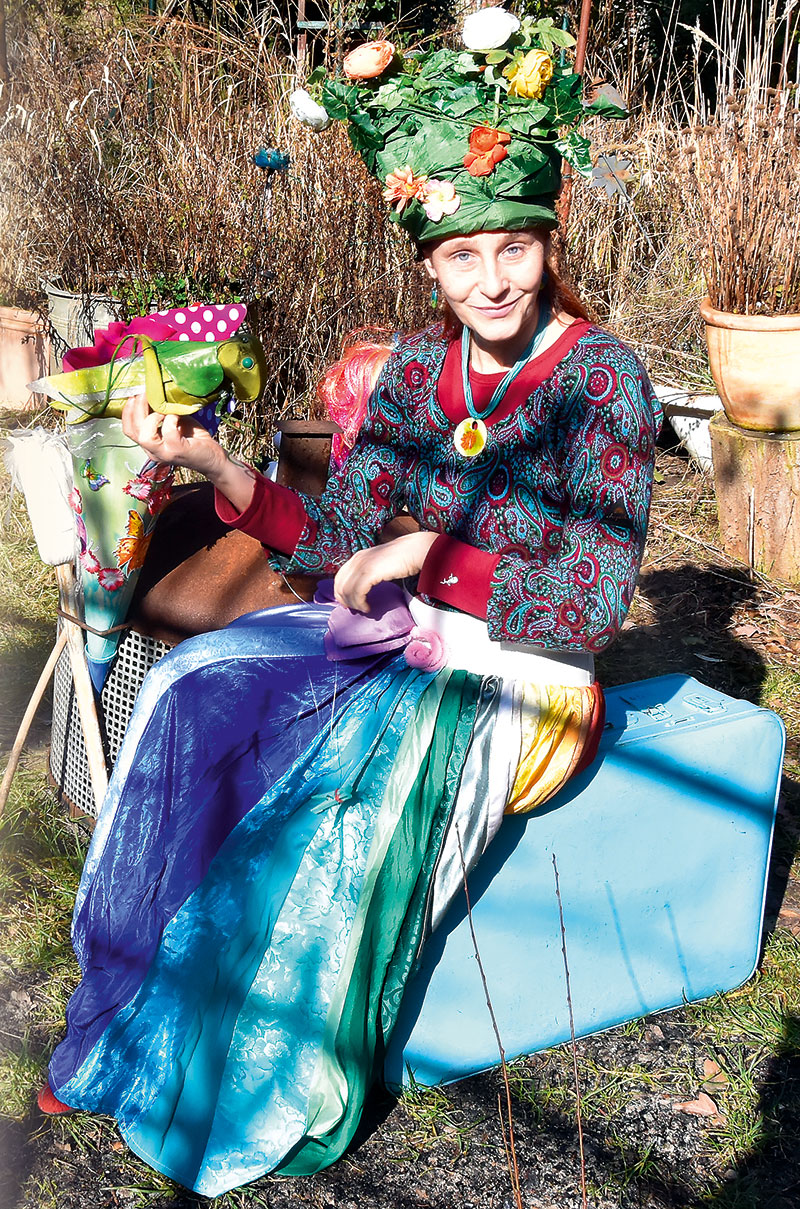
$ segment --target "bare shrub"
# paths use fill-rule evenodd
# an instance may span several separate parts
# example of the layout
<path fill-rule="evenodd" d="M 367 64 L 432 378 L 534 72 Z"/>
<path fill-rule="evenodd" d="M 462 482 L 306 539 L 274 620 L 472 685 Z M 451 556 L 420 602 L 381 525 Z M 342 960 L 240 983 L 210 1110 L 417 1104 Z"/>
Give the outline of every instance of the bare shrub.
<path fill-rule="evenodd" d="M 268 354 L 269 380 L 263 401 L 244 418 L 258 432 L 270 431 L 279 416 L 312 407 L 315 382 L 352 328 L 371 325 L 396 330 L 429 322 L 428 293 L 405 236 L 388 223 L 379 193 L 339 128 L 315 137 L 289 118 L 287 98 L 295 83 L 294 65 L 284 52 L 273 51 L 265 34 L 252 24 L 231 34 L 172 19 L 161 23 L 132 23 L 93 42 L 88 32 L 71 58 L 54 60 L 44 33 L 18 48 L 18 85 L 0 129 L 0 184 L 5 202 L 0 215 L 0 290 L 16 297 L 34 295 L 40 280 L 59 279 L 69 290 L 114 293 L 131 313 L 200 301 L 246 299 Z M 278 147 L 289 156 L 289 170 L 269 176 L 253 164 L 254 152 L 261 146 Z"/>

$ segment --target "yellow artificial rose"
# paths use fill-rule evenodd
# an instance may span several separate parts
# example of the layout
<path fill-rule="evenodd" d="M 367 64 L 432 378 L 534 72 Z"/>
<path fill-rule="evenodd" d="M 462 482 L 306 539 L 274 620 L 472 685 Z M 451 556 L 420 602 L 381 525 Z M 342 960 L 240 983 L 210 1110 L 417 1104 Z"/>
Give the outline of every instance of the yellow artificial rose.
<path fill-rule="evenodd" d="M 538 100 L 553 77 L 553 64 L 549 55 L 543 49 L 535 49 L 530 51 L 520 60 L 506 68 L 503 75 L 510 80 L 509 95 Z"/>

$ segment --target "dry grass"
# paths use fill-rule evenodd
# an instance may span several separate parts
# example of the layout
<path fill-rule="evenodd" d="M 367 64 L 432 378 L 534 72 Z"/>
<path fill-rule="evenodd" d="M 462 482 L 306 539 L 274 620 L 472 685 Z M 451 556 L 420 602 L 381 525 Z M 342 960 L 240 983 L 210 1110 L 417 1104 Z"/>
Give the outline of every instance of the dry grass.
<path fill-rule="evenodd" d="M 316 137 L 289 118 L 288 95 L 296 81 L 292 57 L 273 48 L 275 29 L 243 19 L 227 32 L 173 19 L 156 25 L 131 20 L 124 28 L 84 30 L 79 46 L 53 62 L 49 30 L 34 31 L 18 49 L 17 84 L 0 131 L 0 184 L 6 203 L 0 212 L 0 293 L 19 301 L 35 294 L 40 280 L 61 279 L 69 289 L 114 293 L 130 314 L 194 301 L 245 298 L 268 353 L 269 381 L 262 402 L 243 417 L 258 433 L 270 432 L 279 416 L 312 406 L 315 383 L 351 329 L 369 324 L 404 330 L 429 321 L 428 292 L 405 237 L 388 223 L 380 196 L 339 128 Z M 270 176 L 254 165 L 253 155 L 262 146 L 278 147 L 290 156 L 289 170 Z"/>

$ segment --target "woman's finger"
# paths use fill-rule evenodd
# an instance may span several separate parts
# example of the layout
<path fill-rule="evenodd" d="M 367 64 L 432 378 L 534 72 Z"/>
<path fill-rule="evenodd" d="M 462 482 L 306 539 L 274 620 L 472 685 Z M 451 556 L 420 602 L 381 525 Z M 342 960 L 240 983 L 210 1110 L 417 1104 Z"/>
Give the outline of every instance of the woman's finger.
<path fill-rule="evenodd" d="M 334 598 L 343 606 L 361 612 L 369 612 L 367 598 L 368 592 L 381 578 L 380 574 L 376 574 L 369 551 L 359 551 L 348 560 L 337 573 L 334 579 Z"/>
<path fill-rule="evenodd" d="M 160 428 L 162 439 L 169 443 L 181 440 L 183 435 L 180 427 L 179 416 L 175 414 L 166 414 L 161 417 L 161 423 Z"/>
<path fill-rule="evenodd" d="M 144 393 L 129 397 L 122 408 L 121 419 L 123 431 L 130 439 L 136 440 L 142 424 L 146 419 L 150 410 Z"/>

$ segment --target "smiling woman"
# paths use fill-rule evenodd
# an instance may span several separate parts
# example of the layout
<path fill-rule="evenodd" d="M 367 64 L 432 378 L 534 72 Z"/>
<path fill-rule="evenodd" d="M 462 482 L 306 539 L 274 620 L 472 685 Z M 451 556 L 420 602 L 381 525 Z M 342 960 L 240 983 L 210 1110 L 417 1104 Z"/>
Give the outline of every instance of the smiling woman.
<path fill-rule="evenodd" d="M 567 37 L 551 26 L 491 9 L 470 24 L 466 51 L 439 50 L 404 62 L 387 43 L 350 57 L 347 79 L 312 83 L 329 116 L 349 119 L 352 140 L 382 184 L 394 218 L 410 232 L 447 305 L 447 321 L 393 343 L 368 402 L 357 438 L 320 500 L 288 490 L 234 461 L 186 417 L 154 416 L 143 397 L 126 406 L 124 428 L 154 459 L 201 469 L 214 484 L 221 519 L 259 539 L 277 566 L 333 578 L 334 599 L 249 615 L 222 632 L 187 641 L 158 664 L 146 681 L 99 820 L 76 905 L 73 935 L 84 977 L 68 1009 L 66 1037 L 54 1055 L 43 1107 L 69 1105 L 114 1115 L 129 1145 L 158 1169 L 210 1196 L 271 1171 L 305 1175 L 333 1162 L 351 1142 L 369 1085 L 377 1077 L 415 955 L 508 813 L 535 810 L 594 758 L 605 712 L 592 657 L 614 640 L 630 603 L 644 543 L 659 409 L 642 366 L 624 344 L 593 326 L 546 264 L 562 151 L 580 165 L 581 81 L 550 58 Z M 382 541 L 387 523 L 410 514 L 418 531 Z"/>
<path fill-rule="evenodd" d="M 480 372 L 489 373 L 510 368 L 525 354 L 531 356 L 530 346 L 540 315 L 540 296 L 550 235 L 531 230 L 517 232 L 481 232 L 470 235 L 455 235 L 426 246 L 424 260 L 426 271 L 435 282 L 453 313 L 471 333 L 471 366 Z M 549 315 L 535 351 L 541 353 L 560 336 L 559 326 L 568 326 L 571 316 Z"/>

